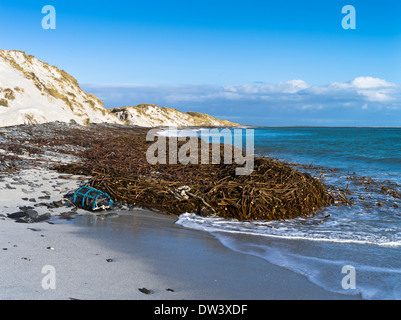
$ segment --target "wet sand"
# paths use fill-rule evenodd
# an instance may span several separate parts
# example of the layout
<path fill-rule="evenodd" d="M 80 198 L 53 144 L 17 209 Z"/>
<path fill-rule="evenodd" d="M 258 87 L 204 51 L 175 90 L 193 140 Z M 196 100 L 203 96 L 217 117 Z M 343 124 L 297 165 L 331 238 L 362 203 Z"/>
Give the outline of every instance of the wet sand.
<path fill-rule="evenodd" d="M 307 279 L 292 272 L 273 265 L 259 258 L 244 254 L 235 252 L 223 246 L 211 235 L 205 232 L 192 230 L 176 225 L 174 217 L 162 215 L 144 210 L 139 210 L 109 221 L 96 221 L 87 216 L 75 221 L 75 224 L 92 226 L 85 234 L 85 238 L 98 239 L 99 243 L 108 248 L 117 254 L 130 258 L 132 263 L 139 261 L 146 266 L 151 278 L 161 281 L 153 287 L 143 282 L 144 286 L 154 291 L 153 298 L 184 299 L 258 300 L 271 299 L 358 299 L 358 296 L 349 296 L 330 293 L 310 283 Z M 166 293 L 166 287 L 175 291 Z M 82 231 L 76 234 L 82 236 Z M 138 286 L 142 285 L 138 280 Z"/>
<path fill-rule="evenodd" d="M 0 221 L 0 245 L 1 249 L 0 299 L 110 299 L 205 300 L 232 300 L 293 299 L 355 299 L 359 297 L 330 293 L 310 283 L 307 279 L 292 272 L 275 266 L 259 258 L 234 252 L 223 246 L 211 235 L 205 232 L 187 229 L 175 224 L 175 218 L 144 210 L 118 211 L 119 217 L 111 219 L 89 215 L 78 216 L 70 221 L 55 221 L 51 224 L 44 222 L 33 224 L 19 224 L 8 218 Z M 43 266 L 53 266 L 55 273 L 55 289 L 44 289 L 42 285 L 44 280 L 50 273 L 43 270 Z M 147 288 L 152 294 L 142 293 L 139 288 Z"/>

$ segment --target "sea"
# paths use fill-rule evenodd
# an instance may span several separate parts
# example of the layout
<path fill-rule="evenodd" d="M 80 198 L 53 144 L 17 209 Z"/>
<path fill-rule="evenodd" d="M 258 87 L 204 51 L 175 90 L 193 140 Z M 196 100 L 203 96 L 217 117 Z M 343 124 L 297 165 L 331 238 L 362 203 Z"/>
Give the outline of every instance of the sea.
<path fill-rule="evenodd" d="M 225 246 L 235 251 L 259 257 L 271 263 L 304 276 L 312 282 L 328 291 L 349 295 L 360 295 L 363 299 L 386 300 L 401 299 L 401 128 L 307 127 L 256 127 L 247 129 L 254 134 L 254 153 L 259 156 L 267 156 L 292 163 L 295 169 L 311 174 L 325 184 L 329 190 L 343 194 L 350 203 L 338 203 L 320 210 L 312 217 L 266 222 L 243 222 L 215 217 L 201 217 L 191 213 L 182 214 L 176 223 L 185 227 L 204 231 L 213 235 Z M 245 137 L 246 129 L 235 131 Z M 201 129 L 193 132 L 200 135 Z"/>

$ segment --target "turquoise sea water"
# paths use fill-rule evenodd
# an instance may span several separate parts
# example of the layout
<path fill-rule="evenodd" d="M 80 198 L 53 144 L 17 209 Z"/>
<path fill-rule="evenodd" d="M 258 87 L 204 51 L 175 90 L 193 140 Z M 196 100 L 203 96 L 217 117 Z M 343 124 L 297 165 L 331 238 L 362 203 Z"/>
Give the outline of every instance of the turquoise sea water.
<path fill-rule="evenodd" d="M 313 165 L 313 168 L 298 167 L 322 180 L 330 190 L 349 190 L 351 194 L 345 194 L 354 205 L 343 204 L 326 208 L 318 212 L 315 217 L 273 222 L 241 222 L 216 218 L 202 218 L 190 213 L 181 216 L 177 223 L 187 227 L 203 230 L 213 234 L 225 245 L 233 250 L 258 256 L 270 262 L 304 275 L 311 281 L 327 290 L 347 294 L 359 294 L 368 299 L 401 299 L 401 199 L 394 195 L 401 194 L 401 128 L 318 128 L 288 127 L 272 128 L 254 128 L 255 154 L 269 156 L 297 164 Z M 346 275 L 342 273 L 342 268 L 347 265 L 355 267 L 356 289 L 344 289 L 341 282 Z"/>
<path fill-rule="evenodd" d="M 401 182 L 401 128 L 256 128 L 255 133 L 255 142 L 256 152 L 267 155 L 271 155 L 293 161 L 343 169 L 384 178 L 390 178 Z"/>

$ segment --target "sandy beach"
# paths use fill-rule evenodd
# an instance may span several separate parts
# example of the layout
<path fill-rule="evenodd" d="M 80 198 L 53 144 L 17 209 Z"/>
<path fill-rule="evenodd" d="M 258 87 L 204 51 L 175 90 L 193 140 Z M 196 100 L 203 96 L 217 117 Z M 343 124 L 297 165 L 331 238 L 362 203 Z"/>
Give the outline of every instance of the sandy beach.
<path fill-rule="evenodd" d="M 359 299 L 359 296 L 332 293 L 314 284 L 304 276 L 273 264 L 256 256 L 231 250 L 209 232 L 187 228 L 176 223 L 178 216 L 161 214 L 131 205 L 118 204 L 112 211 L 92 212 L 77 208 L 63 198 L 89 181 L 90 177 L 60 173 L 52 169 L 55 165 L 76 163 L 85 147 L 76 141 L 79 137 L 83 140 L 93 134 L 101 137 L 120 133 L 121 127 L 108 125 L 99 125 L 88 127 L 52 123 L 44 125 L 10 127 L 0 136 L 3 148 L 0 152 L 3 157 L 0 178 L 0 251 L 2 263 L 0 269 L 0 299 L 21 299 L 62 300 L 69 299 L 92 300 L 106 299 L 117 300 L 205 300 L 328 299 Z M 143 129 L 131 127 L 132 134 L 143 134 Z"/>
<path fill-rule="evenodd" d="M 385 1 L 379 6 L 373 1 L 290 1 L 220 2 L 200 1 L 119 1 L 95 3 L 88 1 L 54 1 L 50 4 L 24 0 L 1 2 L 2 45 L 0 49 L 0 301 L 85 301 L 128 300 L 131 316 L 153 318 L 157 315 L 200 318 L 210 315 L 240 315 L 249 318 L 266 317 L 278 310 L 278 302 L 296 300 L 401 300 L 401 119 L 400 26 L 401 1 Z M 245 306 L 248 312 L 235 312 L 234 307 Z M 32 310 L 20 310 L 30 316 Z"/>
<path fill-rule="evenodd" d="M 60 179 L 59 173 L 46 169 L 30 169 L 15 175 L 4 175 L 0 181 L 0 251 L 1 257 L 0 288 L 0 299 L 116 299 L 197 300 L 210 299 L 229 300 L 292 299 L 355 299 L 359 297 L 330 293 L 312 284 L 305 278 L 292 272 L 273 265 L 259 258 L 235 252 L 223 246 L 209 233 L 185 228 L 175 224 L 176 218 L 141 209 L 115 211 L 118 215 L 97 215 L 79 209 L 69 218 L 65 220 L 65 212 L 71 211 L 69 207 L 51 208 L 39 204 L 59 201 L 67 191 L 75 190 L 83 181 L 75 179 Z M 6 215 L 20 211 L 23 206 L 33 207 L 39 217 L 50 212 L 51 219 L 36 223 L 18 223 Z M 142 287 L 149 290 L 150 294 L 141 292 Z M 55 289 L 45 285 L 54 283 Z M 55 278 L 49 281 L 51 272 Z"/>

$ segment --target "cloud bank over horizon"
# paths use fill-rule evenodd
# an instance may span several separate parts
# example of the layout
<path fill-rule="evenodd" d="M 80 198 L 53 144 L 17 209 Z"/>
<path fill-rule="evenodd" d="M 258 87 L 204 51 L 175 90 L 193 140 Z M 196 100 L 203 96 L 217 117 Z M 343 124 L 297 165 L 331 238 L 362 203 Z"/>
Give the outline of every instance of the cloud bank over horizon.
<path fill-rule="evenodd" d="M 100 98 L 108 108 L 136 105 L 142 103 L 147 103 L 174 108 L 184 112 L 191 111 L 203 112 L 218 117 L 244 124 L 259 125 L 316 125 L 339 126 L 401 126 L 401 86 L 383 79 L 367 76 L 361 76 L 347 82 L 332 82 L 326 85 L 311 85 L 300 79 L 291 80 L 274 84 L 259 82 L 247 84 L 219 86 L 215 85 L 166 85 L 152 86 L 136 84 L 88 84 L 82 85 L 83 89 L 94 94 Z"/>

